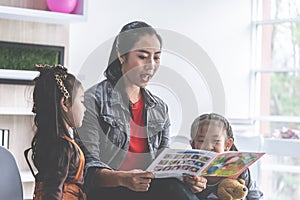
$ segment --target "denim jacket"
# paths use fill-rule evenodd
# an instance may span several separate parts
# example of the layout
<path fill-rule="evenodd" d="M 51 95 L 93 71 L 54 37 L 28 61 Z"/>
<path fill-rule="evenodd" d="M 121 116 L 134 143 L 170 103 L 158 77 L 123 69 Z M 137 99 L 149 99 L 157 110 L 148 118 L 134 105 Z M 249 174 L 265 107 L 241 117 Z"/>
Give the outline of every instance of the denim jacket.
<path fill-rule="evenodd" d="M 99 169 L 99 168 L 118 169 L 125 157 L 129 148 L 130 138 L 130 117 L 131 115 L 128 97 L 122 94 L 121 90 L 116 87 L 108 80 L 104 80 L 88 90 L 85 94 L 85 104 L 87 109 L 85 115 L 82 126 L 79 130 L 80 137 L 87 150 L 85 153 L 86 162 L 85 171 L 88 172 L 90 168 Z M 162 148 L 168 147 L 170 119 L 169 118 L 167 105 L 160 99 L 152 94 L 146 89 L 142 89 L 142 94 L 145 104 L 144 116 L 149 150 L 152 158 L 154 159 Z"/>

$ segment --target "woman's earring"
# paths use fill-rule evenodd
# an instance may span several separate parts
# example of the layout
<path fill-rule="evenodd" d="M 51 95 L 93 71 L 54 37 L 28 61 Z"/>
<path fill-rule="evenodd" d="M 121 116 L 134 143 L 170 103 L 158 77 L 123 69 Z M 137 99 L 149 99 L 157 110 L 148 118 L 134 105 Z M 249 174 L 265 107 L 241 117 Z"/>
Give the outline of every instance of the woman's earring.
<path fill-rule="evenodd" d="M 123 63 L 123 60 L 120 60 L 121 65 L 123 65 L 124 61 Z"/>

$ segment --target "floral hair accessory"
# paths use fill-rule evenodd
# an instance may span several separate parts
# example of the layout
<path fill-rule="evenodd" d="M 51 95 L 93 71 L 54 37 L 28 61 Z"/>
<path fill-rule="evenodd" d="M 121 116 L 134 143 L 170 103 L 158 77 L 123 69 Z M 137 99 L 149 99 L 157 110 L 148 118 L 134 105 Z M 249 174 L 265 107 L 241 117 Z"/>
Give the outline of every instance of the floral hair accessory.
<path fill-rule="evenodd" d="M 65 98 L 65 102 L 66 101 L 70 98 L 70 94 L 66 88 L 63 81 L 67 78 L 68 73 L 67 72 L 67 68 L 61 65 L 56 65 L 52 67 L 54 68 L 54 74 L 56 82 L 58 86 L 58 87 Z"/>
<path fill-rule="evenodd" d="M 37 64 L 35 65 L 37 69 L 37 70 L 41 72 L 45 70 L 46 69 L 52 69 L 54 74 L 54 77 L 56 81 L 58 87 L 65 98 L 65 102 L 66 101 L 70 98 L 70 94 L 66 88 L 64 84 L 64 79 L 65 81 L 68 75 L 67 68 L 62 65 L 58 64 L 53 66 L 51 66 L 47 64 Z"/>

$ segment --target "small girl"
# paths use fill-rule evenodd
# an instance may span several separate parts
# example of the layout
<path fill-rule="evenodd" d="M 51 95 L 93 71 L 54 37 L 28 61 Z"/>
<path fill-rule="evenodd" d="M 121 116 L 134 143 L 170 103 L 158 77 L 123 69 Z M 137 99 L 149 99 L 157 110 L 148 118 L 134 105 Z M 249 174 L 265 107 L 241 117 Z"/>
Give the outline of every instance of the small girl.
<path fill-rule="evenodd" d="M 82 85 L 73 75 L 68 73 L 66 68 L 60 65 L 53 66 L 43 65 L 36 65 L 40 75 L 34 79 L 35 85 L 33 96 L 33 103 L 34 101 L 33 111 L 36 115 L 34 120 L 36 127 L 36 133 L 32 141 L 32 160 L 38 172 L 35 176 L 36 183 L 33 200 L 50 199 L 86 200 L 83 190 L 83 177 L 84 157 L 79 145 L 81 145 L 76 129 L 81 126 L 84 113 L 86 109 L 84 105 L 84 91 Z"/>
<path fill-rule="evenodd" d="M 204 114 L 196 118 L 192 124 L 191 129 L 191 140 L 190 142 L 193 149 L 199 149 L 217 152 L 217 153 L 221 153 L 225 151 L 237 151 L 234 141 L 233 132 L 231 126 L 227 120 L 223 116 L 213 113 L 208 114 Z M 251 179 L 249 169 L 247 169 L 238 177 L 245 180 L 246 185 L 248 189 L 248 194 L 244 200 L 258 200 L 263 198 L 263 194 L 256 185 L 255 181 Z M 214 177 L 206 177 L 207 179 L 206 189 L 198 193 L 197 195 L 199 199 L 218 199 L 217 194 L 217 189 L 219 182 L 223 179 Z"/>

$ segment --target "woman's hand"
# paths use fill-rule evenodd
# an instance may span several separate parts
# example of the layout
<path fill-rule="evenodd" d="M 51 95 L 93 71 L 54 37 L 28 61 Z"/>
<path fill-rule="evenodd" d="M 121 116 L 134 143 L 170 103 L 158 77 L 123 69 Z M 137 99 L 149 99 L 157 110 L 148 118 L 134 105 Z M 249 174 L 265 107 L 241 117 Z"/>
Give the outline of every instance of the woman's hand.
<path fill-rule="evenodd" d="M 122 171 L 120 179 L 120 185 L 121 185 L 130 189 L 134 191 L 148 191 L 149 187 L 150 187 L 151 179 L 152 179 L 154 178 L 154 174 L 150 172 L 147 172 L 142 170 L 134 169 L 136 170 L 126 171 Z"/>
<path fill-rule="evenodd" d="M 188 176 L 184 176 L 183 178 L 183 182 L 190 188 L 193 193 L 197 193 L 203 191 L 206 187 L 207 179 L 205 177 L 199 176 L 194 176 L 192 177 Z"/>

